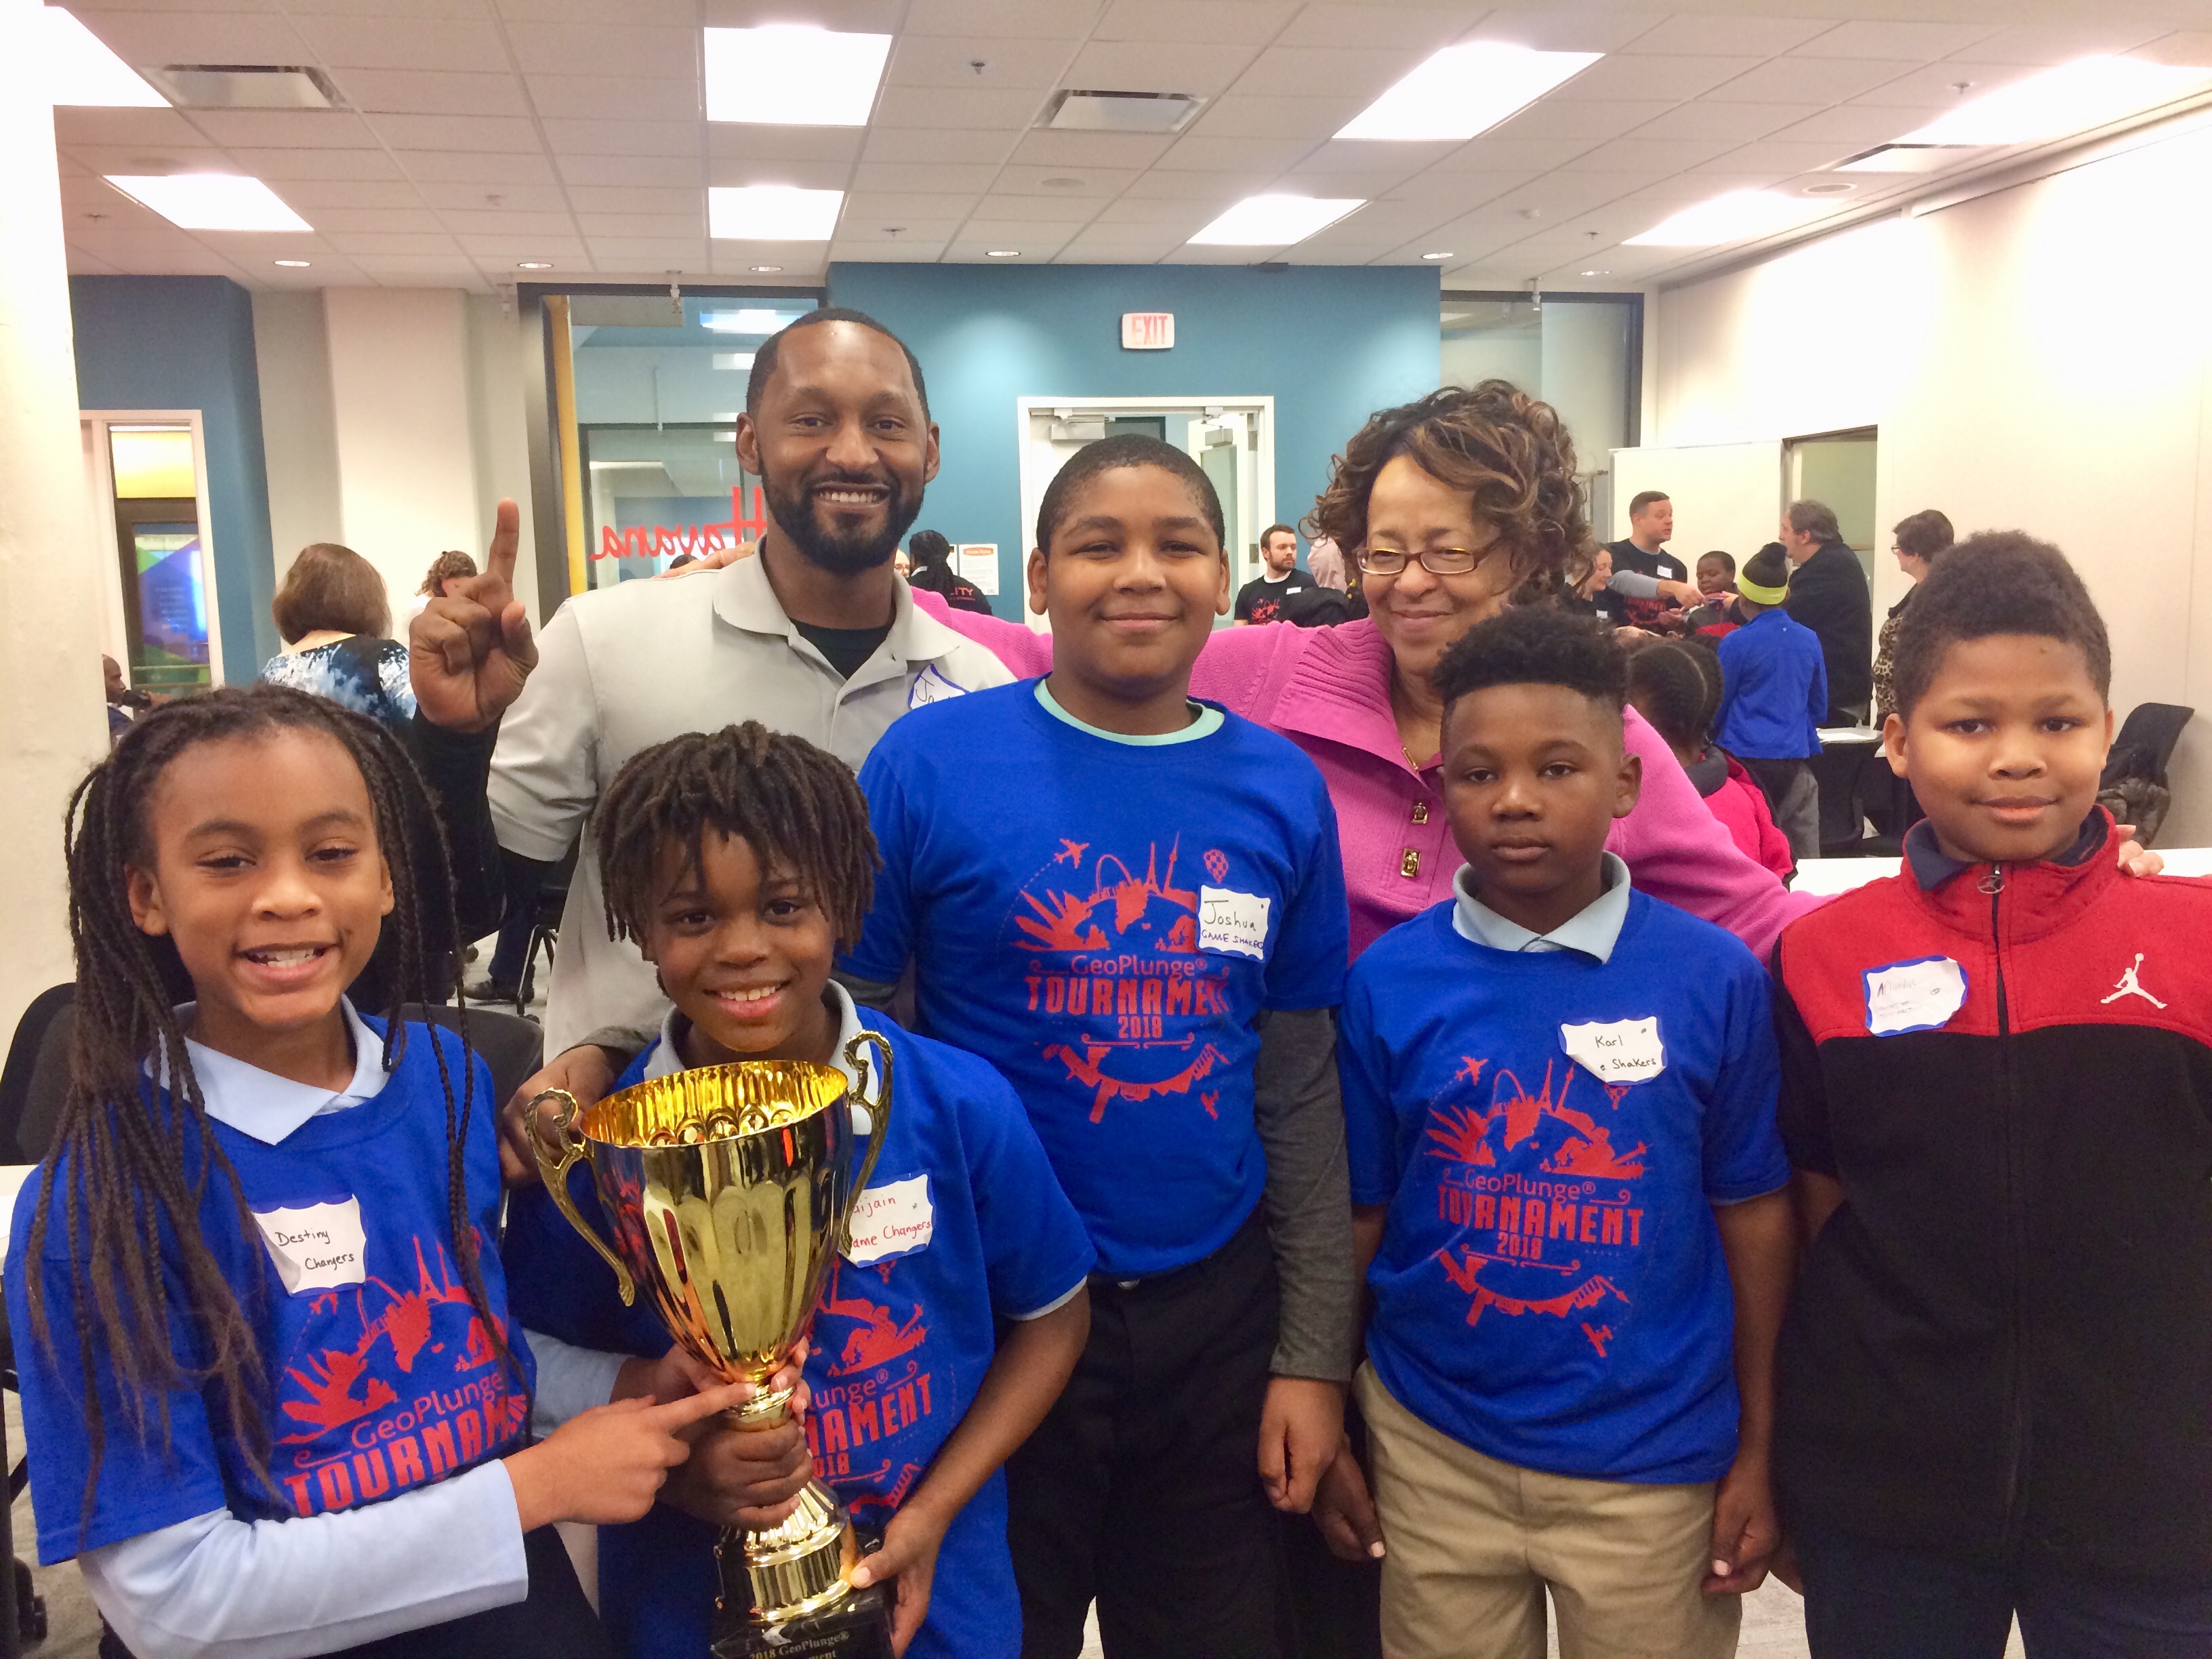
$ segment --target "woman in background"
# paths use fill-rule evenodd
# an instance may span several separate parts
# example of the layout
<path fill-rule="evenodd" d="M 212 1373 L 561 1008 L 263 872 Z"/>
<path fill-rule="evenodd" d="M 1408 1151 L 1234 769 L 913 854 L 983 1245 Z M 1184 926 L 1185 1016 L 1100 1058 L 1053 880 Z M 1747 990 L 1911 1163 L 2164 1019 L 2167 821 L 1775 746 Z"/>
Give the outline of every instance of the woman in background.
<path fill-rule="evenodd" d="M 910 586 L 939 594 L 952 608 L 988 616 L 993 614 L 989 600 L 979 586 L 953 571 L 951 562 L 951 547 L 948 539 L 937 531 L 921 530 L 912 534 L 906 550 L 911 560 L 911 570 L 905 573 Z"/>
<path fill-rule="evenodd" d="M 321 696 L 396 730 L 410 721 L 416 709 L 404 647 L 389 638 L 390 614 L 383 578 L 365 558 L 341 544 L 321 543 L 304 547 L 287 571 L 271 605 L 271 616 L 286 646 L 283 653 L 264 665 L 258 679 Z"/>
<path fill-rule="evenodd" d="M 1879 633 L 1877 654 L 1873 671 L 1874 698 L 1873 724 L 1879 726 L 1895 706 L 1891 675 L 1892 649 L 1905 610 L 1936 557 L 1954 541 L 1954 527 L 1945 514 L 1932 508 L 1911 514 L 1894 526 L 1893 552 L 1900 568 L 1913 584 L 1889 611 Z"/>

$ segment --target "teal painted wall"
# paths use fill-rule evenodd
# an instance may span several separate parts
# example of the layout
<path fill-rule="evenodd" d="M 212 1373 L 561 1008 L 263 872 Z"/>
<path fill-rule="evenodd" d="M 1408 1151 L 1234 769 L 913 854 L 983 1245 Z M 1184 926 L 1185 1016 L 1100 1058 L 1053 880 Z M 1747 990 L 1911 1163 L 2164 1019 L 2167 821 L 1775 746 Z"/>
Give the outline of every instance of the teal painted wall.
<path fill-rule="evenodd" d="M 197 410 L 201 412 L 209 488 L 210 522 L 204 528 L 212 552 L 225 682 L 247 684 L 280 647 L 269 611 L 274 587 L 273 550 L 251 302 L 247 291 L 225 277 L 135 276 L 76 276 L 70 279 L 80 403 L 85 410 Z"/>
<path fill-rule="evenodd" d="M 995 542 L 1000 550 L 1000 615 L 1018 616 L 1020 574 L 1032 536 L 1021 524 L 1016 400 L 1019 396 L 1271 395 L 1275 400 L 1276 514 L 1286 522 L 1302 520 L 1328 478 L 1330 460 L 1371 411 L 1433 391 L 1440 372 L 1440 280 L 1433 268 L 1134 266 L 995 266 L 838 263 L 829 272 L 830 303 L 866 311 L 900 335 L 921 360 L 942 441 L 942 465 L 918 522 L 959 542 Z M 1173 311 L 1177 345 L 1170 351 L 1126 352 L 1119 345 L 1121 313 Z"/>

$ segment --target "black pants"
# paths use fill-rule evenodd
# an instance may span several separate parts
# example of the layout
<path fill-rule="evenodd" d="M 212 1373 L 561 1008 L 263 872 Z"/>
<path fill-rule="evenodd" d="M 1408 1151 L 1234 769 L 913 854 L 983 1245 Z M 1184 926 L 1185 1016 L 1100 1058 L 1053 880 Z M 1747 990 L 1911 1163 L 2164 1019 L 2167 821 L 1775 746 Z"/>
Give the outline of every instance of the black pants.
<path fill-rule="evenodd" d="M 2001 1659 L 2016 1613 L 2027 1659 L 2205 1659 L 2212 1654 L 2212 1586 L 2191 1588 L 2090 1578 L 2060 1579 L 1984 1567 L 1841 1536 L 1809 1535 L 1797 1540 L 1809 1650 L 1814 1659 Z"/>
<path fill-rule="evenodd" d="M 1127 1288 L 1093 1278 L 1090 1340 L 1067 1387 L 1042 1425 L 1009 1462 L 1010 1542 L 1024 1618 L 1024 1659 L 1077 1659 L 1088 1606 L 1096 1598 L 1103 1643 L 1110 1659 L 1276 1659 L 1285 1650 L 1279 1530 L 1257 1473 L 1258 1429 L 1278 1324 L 1277 1289 L 1269 1236 L 1257 1213 L 1225 1246 L 1198 1264 Z"/>

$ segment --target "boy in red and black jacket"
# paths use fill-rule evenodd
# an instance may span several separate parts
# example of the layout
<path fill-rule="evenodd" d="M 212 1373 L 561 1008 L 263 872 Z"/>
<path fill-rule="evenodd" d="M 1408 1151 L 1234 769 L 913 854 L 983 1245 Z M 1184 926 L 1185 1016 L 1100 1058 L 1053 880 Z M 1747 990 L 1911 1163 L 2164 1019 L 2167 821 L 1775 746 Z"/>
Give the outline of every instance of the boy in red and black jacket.
<path fill-rule="evenodd" d="M 1778 1489 L 1801 1570 L 1814 1659 L 1998 1659 L 2016 1612 L 2030 1658 L 2212 1656 L 2212 884 L 2123 878 L 2109 850 L 2112 821 L 2094 801 L 2111 733 L 2109 642 L 2086 589 L 2057 549 L 2008 532 L 1964 542 L 1924 584 L 1900 631 L 1886 746 L 1929 814 L 1907 836 L 1905 868 L 1795 922 L 1777 947 L 1782 1127 L 1810 1247 L 1778 1347 Z"/>

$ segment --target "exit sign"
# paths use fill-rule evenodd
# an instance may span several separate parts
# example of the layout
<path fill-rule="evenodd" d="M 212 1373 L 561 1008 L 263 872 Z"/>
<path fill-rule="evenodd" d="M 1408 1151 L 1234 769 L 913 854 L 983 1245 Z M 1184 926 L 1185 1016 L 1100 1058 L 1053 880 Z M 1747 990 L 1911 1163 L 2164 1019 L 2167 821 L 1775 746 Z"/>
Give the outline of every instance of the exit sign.
<path fill-rule="evenodd" d="M 1121 314 L 1121 343 L 1123 349 L 1133 350 L 1162 350 L 1172 349 L 1175 343 L 1174 314 L 1167 312 L 1138 312 Z"/>

